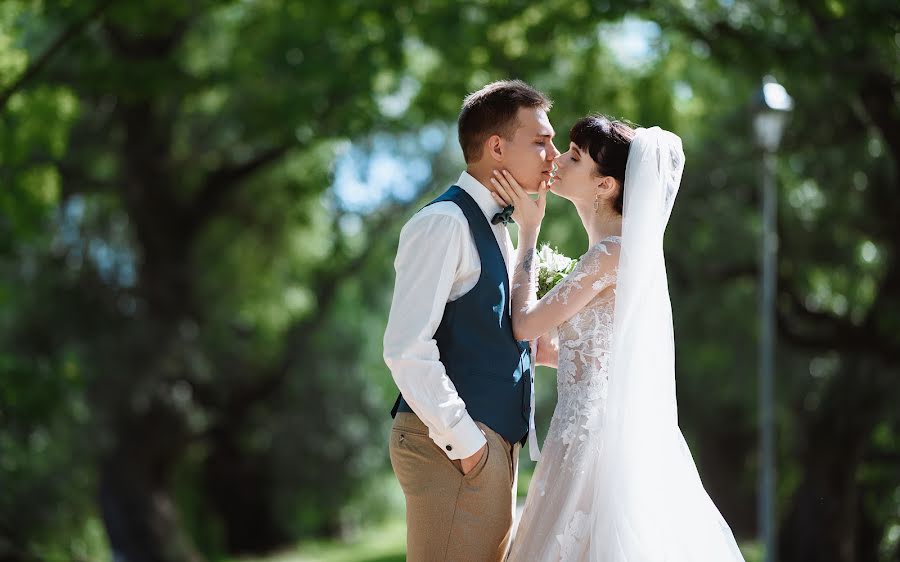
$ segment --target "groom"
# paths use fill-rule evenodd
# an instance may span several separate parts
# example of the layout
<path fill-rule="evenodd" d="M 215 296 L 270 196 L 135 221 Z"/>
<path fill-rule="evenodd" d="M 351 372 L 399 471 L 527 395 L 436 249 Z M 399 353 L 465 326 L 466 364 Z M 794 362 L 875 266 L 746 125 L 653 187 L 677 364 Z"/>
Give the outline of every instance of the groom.
<path fill-rule="evenodd" d="M 509 546 L 515 503 L 518 453 L 533 424 L 531 401 L 532 359 L 528 343 L 514 340 L 510 317 L 510 281 L 515 253 L 506 226 L 509 215 L 492 199 L 492 171 L 506 169 L 530 192 L 537 192 L 541 182 L 549 179 L 554 158 L 559 154 L 552 142 L 554 131 L 546 115 L 552 101 L 522 81 L 493 82 L 465 98 L 458 121 L 458 133 L 467 168 L 452 187 L 413 216 L 402 229 L 395 263 L 396 281 L 390 314 L 384 338 L 384 358 L 401 393 L 392 412 L 394 419 L 389 446 L 392 465 L 407 500 L 407 556 L 409 561 L 503 561 Z M 537 360 L 544 365 L 541 348 L 539 344 Z"/>

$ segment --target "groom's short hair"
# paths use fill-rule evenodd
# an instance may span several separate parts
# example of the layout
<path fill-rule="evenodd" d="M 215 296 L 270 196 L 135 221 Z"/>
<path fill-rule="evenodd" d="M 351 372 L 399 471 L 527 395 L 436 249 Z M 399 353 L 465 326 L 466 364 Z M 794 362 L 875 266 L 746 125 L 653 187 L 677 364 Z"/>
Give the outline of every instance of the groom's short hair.
<path fill-rule="evenodd" d="M 495 133 L 506 139 L 512 138 L 518 126 L 517 114 L 520 108 L 538 108 L 548 112 L 553 103 L 546 95 L 520 80 L 504 80 L 491 83 L 465 97 L 458 120 L 458 136 L 466 163 L 478 162 L 482 155 L 484 142 Z"/>

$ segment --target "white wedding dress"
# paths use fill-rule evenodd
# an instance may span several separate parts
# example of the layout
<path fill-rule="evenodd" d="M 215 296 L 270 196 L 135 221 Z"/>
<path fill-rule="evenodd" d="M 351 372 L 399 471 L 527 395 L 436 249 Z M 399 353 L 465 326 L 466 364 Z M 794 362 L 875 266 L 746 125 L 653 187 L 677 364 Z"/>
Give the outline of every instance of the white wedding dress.
<path fill-rule="evenodd" d="M 638 130 L 628 155 L 622 236 L 599 241 L 583 255 L 571 273 L 533 307 L 569 308 L 568 319 L 559 325 L 558 401 L 530 487 L 508 560 L 518 562 L 744 562 L 731 530 L 704 489 L 678 424 L 675 391 L 674 338 L 662 242 L 682 174 L 684 158 L 679 137 L 655 127 Z"/>
<path fill-rule="evenodd" d="M 588 515 L 591 511 L 594 492 L 591 479 L 584 477 L 594 472 L 593 465 L 600 459 L 599 440 L 594 433 L 601 432 L 609 379 L 609 357 L 613 325 L 616 272 L 603 273 L 599 272 L 601 256 L 611 254 L 611 246 L 621 244 L 621 238 L 612 237 L 603 240 L 588 250 L 580 259 L 571 273 L 543 298 L 552 301 L 557 300 L 564 305 L 576 291 L 599 289 L 600 293 L 587 305 L 558 327 L 559 353 L 557 368 L 557 405 L 529 489 L 524 509 L 509 560 L 535 561 L 552 560 L 586 560 Z M 595 279 L 592 284 L 601 286 L 589 287 L 581 281 L 586 278 Z"/>

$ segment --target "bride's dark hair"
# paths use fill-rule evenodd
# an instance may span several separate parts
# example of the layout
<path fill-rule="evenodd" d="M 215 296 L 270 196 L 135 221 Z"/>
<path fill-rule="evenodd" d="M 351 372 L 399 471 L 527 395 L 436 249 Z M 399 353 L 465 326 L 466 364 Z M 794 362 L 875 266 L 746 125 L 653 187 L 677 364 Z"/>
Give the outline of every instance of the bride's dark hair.
<path fill-rule="evenodd" d="M 618 180 L 620 187 L 619 192 L 613 203 L 613 208 L 621 215 L 623 210 L 626 166 L 630 147 L 635 134 L 632 124 L 625 121 L 613 119 L 601 114 L 593 114 L 580 119 L 572 127 L 569 134 L 570 141 L 590 155 L 597 165 L 597 171 L 599 175 L 610 176 Z"/>

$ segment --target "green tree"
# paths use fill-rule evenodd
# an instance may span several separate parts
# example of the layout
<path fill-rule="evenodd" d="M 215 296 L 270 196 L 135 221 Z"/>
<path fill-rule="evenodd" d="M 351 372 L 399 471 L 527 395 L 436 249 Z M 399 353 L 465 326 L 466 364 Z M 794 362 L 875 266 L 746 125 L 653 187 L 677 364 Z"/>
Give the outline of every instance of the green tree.
<path fill-rule="evenodd" d="M 779 408 L 781 548 L 783 560 L 897 559 L 897 414 L 898 229 L 895 217 L 898 151 L 896 8 L 881 2 L 627 2 L 392 3 L 267 1 L 117 3 L 11 2 L 0 3 L 0 403 L 0 476 L 11 490 L 0 501 L 0 559 L 89 556 L 70 536 L 99 539 L 84 515 L 99 512 L 112 550 L 123 560 L 188 560 L 230 552 L 267 550 L 308 534 L 336 534 L 342 526 L 341 508 L 385 465 L 382 435 L 393 387 L 380 358 L 381 333 L 390 297 L 392 256 L 399 226 L 417 205 L 444 188 L 460 165 L 451 127 L 463 95 L 493 79 L 519 76 L 548 91 L 557 103 L 550 115 L 563 146 L 568 123 L 588 111 L 599 110 L 679 132 L 689 161 L 667 242 L 676 324 L 681 419 L 707 486 L 740 537 L 754 534 L 756 185 L 758 177 L 745 103 L 762 74 L 774 71 L 795 97 L 796 107 L 780 160 Z M 386 151 L 416 170 L 368 206 L 353 207 L 333 191 L 340 166 L 363 173 Z M 553 200 L 543 234 L 571 256 L 585 244 L 570 207 Z M 618 61 L 623 17 L 652 40 L 648 54 L 636 62 Z"/>

